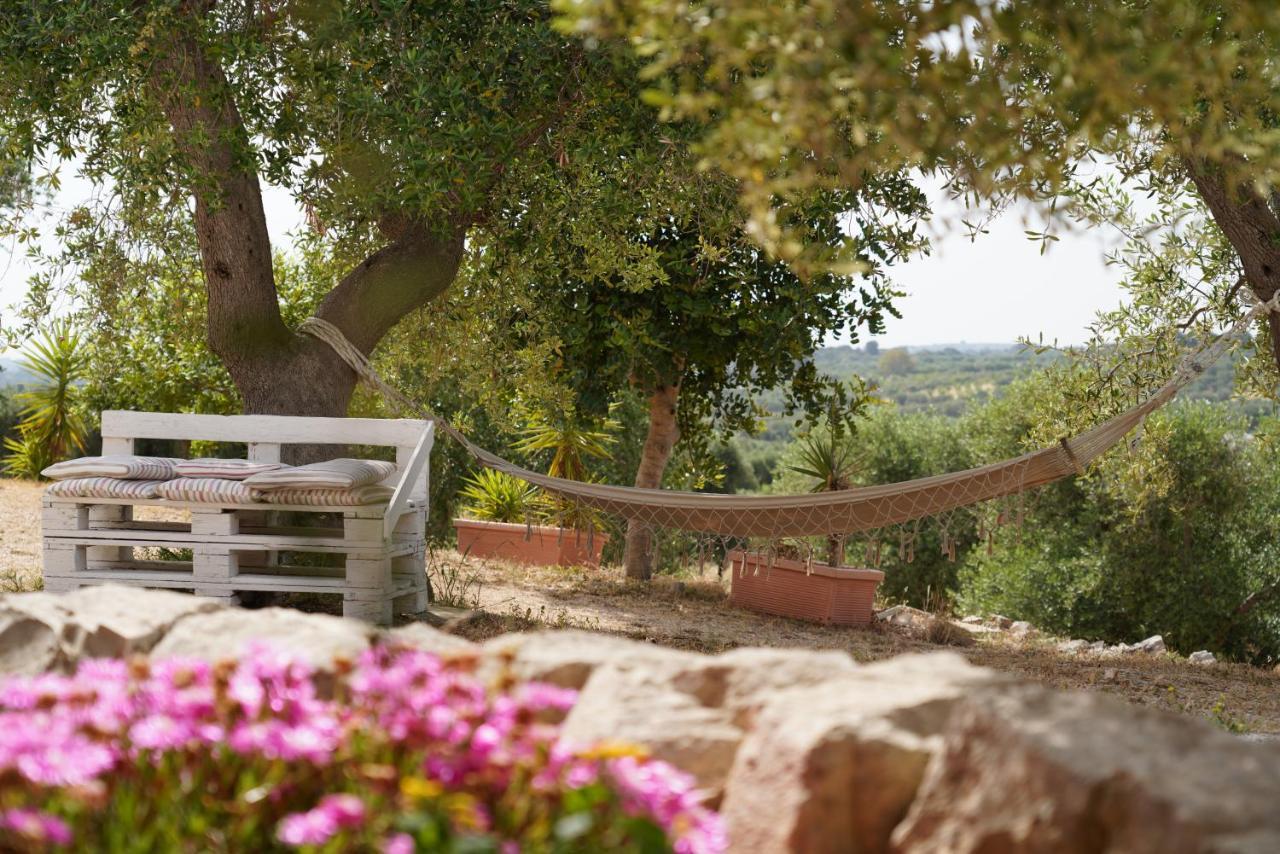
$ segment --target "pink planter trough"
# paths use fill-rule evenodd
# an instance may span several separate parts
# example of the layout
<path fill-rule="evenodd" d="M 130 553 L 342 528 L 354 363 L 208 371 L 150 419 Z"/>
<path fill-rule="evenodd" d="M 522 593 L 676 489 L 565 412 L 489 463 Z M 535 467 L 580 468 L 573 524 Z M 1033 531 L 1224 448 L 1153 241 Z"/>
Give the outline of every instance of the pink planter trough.
<path fill-rule="evenodd" d="M 457 536 L 457 550 L 464 555 L 481 558 L 498 558 L 526 564 L 549 566 L 573 566 L 578 565 L 599 566 L 601 552 L 609 536 L 599 531 L 589 534 L 585 531 L 557 527 L 460 519 L 454 519 L 454 525 Z"/>
<path fill-rule="evenodd" d="M 836 567 L 815 563 L 809 565 L 801 561 L 735 549 L 728 555 L 732 571 L 730 600 L 740 606 L 765 613 L 809 621 L 842 625 L 867 625 L 872 621 L 875 591 L 885 575 L 882 571 L 864 568 Z"/>

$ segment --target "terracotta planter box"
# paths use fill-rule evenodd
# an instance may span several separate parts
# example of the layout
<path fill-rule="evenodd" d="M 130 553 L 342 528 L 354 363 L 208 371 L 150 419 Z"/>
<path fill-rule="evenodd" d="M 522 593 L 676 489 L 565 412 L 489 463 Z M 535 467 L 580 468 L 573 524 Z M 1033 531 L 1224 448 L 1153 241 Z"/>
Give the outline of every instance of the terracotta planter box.
<path fill-rule="evenodd" d="M 548 526 L 493 522 L 463 519 L 454 519 L 454 525 L 457 536 L 457 550 L 464 555 L 482 558 L 498 558 L 526 564 L 550 566 L 599 565 L 602 550 L 609 536 L 599 531 L 589 536 L 585 531 Z"/>
<path fill-rule="evenodd" d="M 817 622 L 841 625 L 867 625 L 872 621 L 874 595 L 885 574 L 880 570 L 846 567 L 834 567 L 817 563 L 807 565 L 801 561 L 751 552 L 736 550 L 727 555 L 731 565 L 731 601 L 743 607 L 770 614 Z"/>

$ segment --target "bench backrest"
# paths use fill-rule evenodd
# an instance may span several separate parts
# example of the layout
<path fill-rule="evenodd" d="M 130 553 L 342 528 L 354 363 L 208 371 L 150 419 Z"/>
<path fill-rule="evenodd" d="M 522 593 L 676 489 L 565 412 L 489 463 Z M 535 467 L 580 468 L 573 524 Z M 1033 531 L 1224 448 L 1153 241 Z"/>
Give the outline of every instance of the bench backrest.
<path fill-rule="evenodd" d="M 109 410 L 102 412 L 103 454 L 132 454 L 137 439 L 189 440 L 247 443 L 249 459 L 267 462 L 280 462 L 282 446 L 303 444 L 364 445 L 395 447 L 397 472 L 383 482 L 397 489 L 386 515 L 392 520 L 410 499 L 425 501 L 428 493 L 429 457 L 433 441 L 433 425 L 431 421 L 414 419 L 382 419 L 255 415 L 212 415 Z"/>

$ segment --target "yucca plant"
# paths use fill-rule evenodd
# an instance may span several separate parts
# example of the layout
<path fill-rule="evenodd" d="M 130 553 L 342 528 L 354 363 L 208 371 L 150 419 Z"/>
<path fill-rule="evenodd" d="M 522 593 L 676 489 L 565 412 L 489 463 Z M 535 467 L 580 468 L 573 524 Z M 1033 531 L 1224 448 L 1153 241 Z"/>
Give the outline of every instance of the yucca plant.
<path fill-rule="evenodd" d="M 610 446 L 617 441 L 613 434 L 620 426 L 612 417 L 596 424 L 585 423 L 570 414 L 550 416 L 545 413 L 534 413 L 530 418 L 517 449 L 527 453 L 552 452 L 551 460 L 546 473 L 552 476 L 577 481 L 590 481 L 591 477 L 586 464 L 587 459 L 607 460 L 611 458 Z M 562 527 L 570 527 L 582 530 L 601 527 L 598 514 L 573 502 L 551 497 L 543 497 L 546 514 Z"/>
<path fill-rule="evenodd" d="M 551 450 L 552 456 L 547 472 L 551 476 L 580 481 L 590 480 L 586 465 L 586 459 L 607 460 L 611 458 L 610 446 L 617 442 L 613 433 L 620 425 L 609 417 L 599 424 L 585 424 L 570 415 L 550 416 L 544 413 L 536 413 L 530 416 L 528 425 L 523 432 L 523 437 L 515 448 L 528 454 Z"/>
<path fill-rule="evenodd" d="M 797 462 L 787 466 L 790 470 L 813 479 L 810 490 L 815 493 L 841 491 L 852 488 L 859 465 L 858 455 L 849 435 L 844 432 L 828 428 L 811 431 L 799 439 L 797 451 L 798 457 Z M 827 538 L 827 562 L 834 567 L 843 563 L 844 541 L 840 536 L 832 535 Z"/>
<path fill-rule="evenodd" d="M 483 469 L 467 480 L 461 493 L 464 503 L 463 511 L 472 518 L 481 521 L 520 523 L 540 514 L 542 509 L 539 499 L 539 491 L 533 486 L 505 473 L 488 469 Z"/>
<path fill-rule="evenodd" d="M 4 443 L 7 454 L 4 461 L 5 472 L 15 477 L 38 478 L 42 470 L 53 463 L 84 452 L 87 441 L 87 429 L 79 409 L 80 383 L 87 373 L 88 358 L 81 345 L 81 334 L 65 320 L 56 322 L 31 343 L 21 362 L 24 368 L 41 379 L 42 383 L 14 396 L 22 408 L 17 438 L 7 438 Z"/>

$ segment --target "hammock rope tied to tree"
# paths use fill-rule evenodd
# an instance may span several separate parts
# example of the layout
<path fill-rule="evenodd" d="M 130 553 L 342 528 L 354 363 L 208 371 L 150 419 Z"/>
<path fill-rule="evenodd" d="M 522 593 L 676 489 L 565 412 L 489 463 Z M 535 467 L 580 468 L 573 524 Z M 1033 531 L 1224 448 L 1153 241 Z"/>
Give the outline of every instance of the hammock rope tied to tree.
<path fill-rule="evenodd" d="M 1202 350 L 1183 359 L 1171 379 L 1136 406 L 1077 436 L 1061 439 L 1057 444 L 1013 458 L 957 472 L 900 482 L 831 492 L 776 496 L 739 496 L 617 486 L 568 480 L 530 471 L 477 446 L 448 422 L 390 386 L 372 368 L 367 357 L 332 324 L 312 316 L 299 329 L 325 342 L 368 384 L 397 406 L 433 421 L 483 466 L 515 477 L 559 497 L 600 512 L 686 532 L 732 537 L 797 538 L 818 536 L 839 537 L 898 526 L 902 529 L 904 551 L 915 533 L 906 524 L 937 516 L 945 522 L 952 511 L 1027 491 L 1084 471 L 1220 358 L 1256 318 L 1280 308 L 1280 291 L 1268 301 L 1256 303 L 1239 321 Z M 873 547 L 878 561 L 878 543 Z"/>

